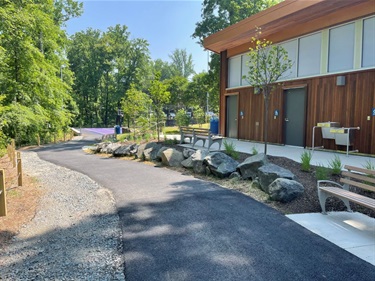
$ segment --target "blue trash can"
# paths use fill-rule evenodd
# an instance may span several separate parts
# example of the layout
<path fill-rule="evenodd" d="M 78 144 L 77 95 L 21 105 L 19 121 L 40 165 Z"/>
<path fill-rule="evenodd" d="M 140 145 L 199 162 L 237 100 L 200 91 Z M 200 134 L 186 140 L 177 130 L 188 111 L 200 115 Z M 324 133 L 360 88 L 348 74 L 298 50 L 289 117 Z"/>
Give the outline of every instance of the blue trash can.
<path fill-rule="evenodd" d="M 115 134 L 121 134 L 121 127 L 118 125 L 116 125 L 115 128 Z"/>
<path fill-rule="evenodd" d="M 216 117 L 212 117 L 210 121 L 210 132 L 213 134 L 218 134 L 219 124 L 219 119 Z"/>

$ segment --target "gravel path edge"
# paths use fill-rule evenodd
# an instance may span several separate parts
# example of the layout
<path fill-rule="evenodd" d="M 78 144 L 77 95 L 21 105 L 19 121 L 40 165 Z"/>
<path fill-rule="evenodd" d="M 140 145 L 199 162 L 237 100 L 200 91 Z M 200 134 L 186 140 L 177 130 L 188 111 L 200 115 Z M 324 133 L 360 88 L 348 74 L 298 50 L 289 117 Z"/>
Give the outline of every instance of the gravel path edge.
<path fill-rule="evenodd" d="M 42 187 L 46 191 L 42 197 L 33 220 L 21 228 L 19 233 L 0 255 L 0 280 L 125 280 L 122 241 L 122 233 L 114 199 L 111 192 L 85 175 L 40 159 L 36 152 L 24 151 L 22 155 L 24 173 L 36 178 Z"/>

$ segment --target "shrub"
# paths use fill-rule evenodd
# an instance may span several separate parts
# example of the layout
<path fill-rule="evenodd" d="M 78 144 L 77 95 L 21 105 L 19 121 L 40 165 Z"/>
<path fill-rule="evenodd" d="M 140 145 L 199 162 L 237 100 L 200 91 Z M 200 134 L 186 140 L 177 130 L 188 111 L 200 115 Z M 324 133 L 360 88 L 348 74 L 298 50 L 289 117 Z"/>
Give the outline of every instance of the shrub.
<path fill-rule="evenodd" d="M 179 143 L 179 141 L 175 138 L 171 139 L 165 139 L 164 142 L 166 144 L 174 145 Z"/>
<path fill-rule="evenodd" d="M 321 164 L 320 163 L 316 169 L 316 179 L 319 180 L 327 180 L 329 179 L 329 175 L 331 171 L 330 170 L 329 168 L 325 167 Z"/>
<path fill-rule="evenodd" d="M 304 151 L 301 155 L 301 167 L 302 171 L 304 171 L 309 172 L 311 168 L 311 163 L 312 155 L 311 151 Z"/>
<path fill-rule="evenodd" d="M 223 143 L 224 144 L 224 148 L 227 155 L 231 156 L 232 158 L 237 160 L 239 157 L 239 153 L 236 151 L 236 147 L 234 143 L 232 142 L 227 142 L 225 139 Z"/>
<path fill-rule="evenodd" d="M 252 147 L 252 153 L 253 155 L 257 155 L 258 153 L 258 149 L 257 151 L 256 147 Z"/>
<path fill-rule="evenodd" d="M 175 119 L 176 119 L 176 123 L 179 127 L 184 126 L 188 126 L 190 122 L 190 118 L 187 114 L 187 112 L 183 109 L 179 109 L 177 113 Z"/>
<path fill-rule="evenodd" d="M 329 165 L 332 170 L 332 174 L 334 175 L 338 175 L 340 174 L 343 167 L 340 157 L 337 155 L 335 155 L 333 160 L 329 161 Z"/>

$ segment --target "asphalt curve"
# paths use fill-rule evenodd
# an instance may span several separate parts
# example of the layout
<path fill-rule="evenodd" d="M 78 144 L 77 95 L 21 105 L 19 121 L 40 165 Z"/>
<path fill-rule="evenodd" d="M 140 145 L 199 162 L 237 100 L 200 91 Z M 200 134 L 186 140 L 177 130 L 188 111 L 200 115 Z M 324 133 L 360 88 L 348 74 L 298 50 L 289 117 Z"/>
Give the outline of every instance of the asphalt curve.
<path fill-rule="evenodd" d="M 134 161 L 106 158 L 85 154 L 81 148 L 87 141 L 74 141 L 64 144 L 48 146 L 37 150 L 40 158 L 85 174 L 112 191 L 117 205 L 122 230 L 126 281 L 164 280 L 285 280 L 289 281 L 296 280 L 375 280 L 375 267 L 305 229 L 278 212 L 240 193 L 222 188 L 217 185 L 199 180 L 165 168 L 159 168 Z"/>

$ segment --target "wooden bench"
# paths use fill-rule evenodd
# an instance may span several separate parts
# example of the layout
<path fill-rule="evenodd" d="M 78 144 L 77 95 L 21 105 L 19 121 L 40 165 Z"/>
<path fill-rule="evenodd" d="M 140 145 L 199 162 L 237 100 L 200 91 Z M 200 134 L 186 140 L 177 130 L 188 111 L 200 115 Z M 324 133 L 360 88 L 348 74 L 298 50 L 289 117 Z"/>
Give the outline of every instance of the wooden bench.
<path fill-rule="evenodd" d="M 197 142 L 201 140 L 202 142 L 203 140 L 203 147 L 208 139 L 208 149 L 210 149 L 211 145 L 215 143 L 219 143 L 219 149 L 220 151 L 223 137 L 212 134 L 209 130 L 210 129 L 197 128 L 187 127 L 181 126 L 180 129 L 181 138 L 180 143 L 184 143 L 185 139 L 188 138 L 193 147 L 194 147 Z"/>
<path fill-rule="evenodd" d="M 375 199 L 362 195 L 348 189 L 350 186 L 375 192 L 375 170 L 365 169 L 347 165 L 343 167 L 349 171 L 342 171 L 342 178 L 339 179 L 342 184 L 337 183 L 332 181 L 322 180 L 318 181 L 318 192 L 319 200 L 323 214 L 326 214 L 325 203 L 327 198 L 333 196 L 341 199 L 344 203 L 348 211 L 352 212 L 349 202 L 350 201 L 368 208 L 375 210 Z"/>

